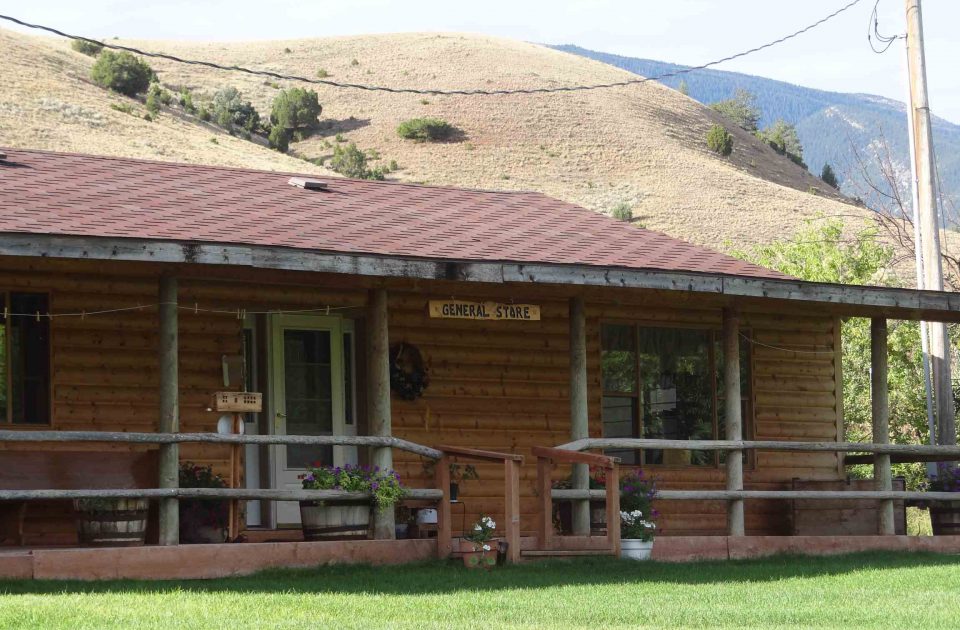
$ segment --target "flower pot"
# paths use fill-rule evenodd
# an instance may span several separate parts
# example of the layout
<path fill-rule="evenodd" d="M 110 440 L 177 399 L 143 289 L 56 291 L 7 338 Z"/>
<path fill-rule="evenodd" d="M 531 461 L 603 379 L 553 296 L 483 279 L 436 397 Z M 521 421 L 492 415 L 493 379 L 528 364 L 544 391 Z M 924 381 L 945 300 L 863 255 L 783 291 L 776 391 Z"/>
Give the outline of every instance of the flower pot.
<path fill-rule="evenodd" d="M 621 550 L 620 557 L 625 559 L 640 560 L 649 560 L 651 556 L 654 540 L 646 541 L 638 539 L 621 539 Z"/>
<path fill-rule="evenodd" d="M 78 535 L 80 544 L 96 546 L 138 546 L 144 544 L 149 506 L 149 499 L 137 498 L 135 499 L 110 499 L 84 500 L 76 502 Z"/>
<path fill-rule="evenodd" d="M 368 538 L 371 519 L 371 505 L 369 500 L 352 500 L 339 499 L 322 501 L 300 501 L 301 522 L 304 540 L 311 541 L 333 540 L 349 538 Z"/>
<path fill-rule="evenodd" d="M 960 500 L 954 501 L 931 501 L 929 505 L 932 529 L 933 535 L 937 536 L 942 535 L 960 535 Z"/>
<path fill-rule="evenodd" d="M 498 548 L 496 543 L 488 545 L 491 549 L 487 550 L 480 549 L 480 550 L 473 549 L 461 552 L 464 565 L 469 568 L 491 568 L 496 566 L 498 557 Z"/>
<path fill-rule="evenodd" d="M 224 500 L 208 499 L 182 499 L 179 503 L 179 536 L 181 544 L 217 544 L 224 543 L 228 536 L 229 502 Z"/>

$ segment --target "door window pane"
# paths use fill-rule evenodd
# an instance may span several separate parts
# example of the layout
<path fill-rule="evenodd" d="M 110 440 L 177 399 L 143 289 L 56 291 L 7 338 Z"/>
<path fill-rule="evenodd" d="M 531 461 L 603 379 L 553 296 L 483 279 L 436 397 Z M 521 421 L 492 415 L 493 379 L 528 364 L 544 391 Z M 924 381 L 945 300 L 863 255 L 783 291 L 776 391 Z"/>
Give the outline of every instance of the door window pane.
<path fill-rule="evenodd" d="M 11 316 L 6 324 L 3 344 L 4 356 L 10 362 L 5 366 L 4 385 L 9 384 L 9 389 L 4 396 L 9 407 L 10 421 L 15 424 L 48 424 L 50 420 L 50 395 L 49 374 L 50 370 L 49 317 Z M 10 312 L 20 314 L 49 313 L 48 299 L 45 294 L 11 293 L 10 298 Z"/>
<path fill-rule="evenodd" d="M 333 435 L 333 411 L 331 349 L 331 335 L 329 331 L 306 330 L 284 330 L 284 373 L 286 420 L 286 431 L 288 435 Z M 287 468 L 294 469 L 305 468 L 315 463 L 333 464 L 333 446 L 287 445 Z"/>
<path fill-rule="evenodd" d="M 610 396 L 604 396 L 602 400 L 602 411 L 603 437 L 612 438 L 632 438 L 637 437 L 637 401 L 636 397 Z M 640 464 L 639 451 L 634 449 L 608 449 L 603 452 L 607 455 L 620 458 L 624 464 Z"/>

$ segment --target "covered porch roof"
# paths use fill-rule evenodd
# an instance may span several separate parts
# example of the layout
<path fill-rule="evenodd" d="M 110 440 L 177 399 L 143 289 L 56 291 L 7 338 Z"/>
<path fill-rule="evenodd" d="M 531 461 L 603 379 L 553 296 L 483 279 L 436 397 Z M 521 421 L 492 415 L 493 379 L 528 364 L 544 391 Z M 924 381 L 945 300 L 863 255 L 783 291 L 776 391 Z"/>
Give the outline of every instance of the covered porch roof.
<path fill-rule="evenodd" d="M 652 231 L 640 228 L 537 193 L 486 191 L 330 178 L 322 189 L 308 190 L 291 174 L 17 149 L 8 151 L 0 164 L 0 255 L 212 265 L 234 265 L 270 269 L 485 283 L 524 283 L 679 291 L 726 297 L 744 304 L 757 301 L 820 306 L 838 315 L 960 322 L 960 295 L 944 292 L 806 282 Z"/>

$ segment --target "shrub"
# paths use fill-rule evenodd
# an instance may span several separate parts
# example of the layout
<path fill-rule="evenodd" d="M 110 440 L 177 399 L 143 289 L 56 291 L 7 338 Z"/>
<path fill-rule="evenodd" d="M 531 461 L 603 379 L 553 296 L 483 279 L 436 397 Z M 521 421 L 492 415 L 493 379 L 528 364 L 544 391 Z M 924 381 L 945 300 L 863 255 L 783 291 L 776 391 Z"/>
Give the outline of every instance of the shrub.
<path fill-rule="evenodd" d="M 196 112 L 196 107 L 193 102 L 192 95 L 186 88 L 182 88 L 179 97 L 179 102 L 182 108 L 187 112 L 192 114 Z"/>
<path fill-rule="evenodd" d="M 103 44 L 92 40 L 73 40 L 71 43 L 71 48 L 75 51 L 88 56 L 94 57 L 98 56 L 103 49 Z"/>
<path fill-rule="evenodd" d="M 715 152 L 723 156 L 729 156 L 733 148 L 733 137 L 725 128 L 720 125 L 713 125 L 707 134 L 706 141 L 709 148 Z"/>
<path fill-rule="evenodd" d="M 757 136 L 768 143 L 777 153 L 786 156 L 794 162 L 806 168 L 802 158 L 804 152 L 794 125 L 779 119 L 774 123 L 760 132 L 757 132 Z"/>
<path fill-rule="evenodd" d="M 198 111 L 198 117 L 203 121 L 208 123 L 211 119 L 211 115 L 209 110 L 205 105 L 201 105 Z"/>
<path fill-rule="evenodd" d="M 322 112 L 322 107 L 318 100 L 318 96 L 315 91 L 298 88 L 292 88 L 288 90 L 282 90 L 276 97 L 273 102 L 270 121 L 274 127 L 281 127 L 291 132 L 298 130 L 304 131 L 316 128 L 319 124 L 319 117 Z"/>
<path fill-rule="evenodd" d="M 830 164 L 827 163 L 823 166 L 820 177 L 822 181 L 833 188 L 837 189 L 839 185 L 837 178 Z"/>
<path fill-rule="evenodd" d="M 413 140 L 417 142 L 440 141 L 448 139 L 454 134 L 455 128 L 445 121 L 434 118 L 415 118 L 403 122 L 398 126 L 397 133 L 401 138 Z"/>
<path fill-rule="evenodd" d="M 288 150 L 291 137 L 290 131 L 278 125 L 274 125 L 271 129 L 268 136 L 268 141 L 271 148 L 273 148 L 282 153 L 286 153 Z"/>
<path fill-rule="evenodd" d="M 317 72 L 317 77 L 320 78 L 327 78 L 331 75 L 330 74 L 327 70 L 323 69 L 319 69 Z"/>
<path fill-rule="evenodd" d="M 128 96 L 133 96 L 146 91 L 155 75 L 150 66 L 137 57 L 127 52 L 116 53 L 106 49 L 99 56 L 91 71 L 91 77 L 94 82 L 101 86 Z"/>
<path fill-rule="evenodd" d="M 151 85 L 146 99 L 145 106 L 150 115 L 155 116 L 159 114 L 161 103 L 161 89 L 158 84 L 155 83 Z"/>
<path fill-rule="evenodd" d="M 334 153 L 330 163 L 331 169 L 347 177 L 360 179 L 383 180 L 384 174 L 382 169 L 369 169 L 367 165 L 367 156 L 353 143 L 346 145 L 339 145 L 334 148 Z"/>
<path fill-rule="evenodd" d="M 755 95 L 745 89 L 737 89 L 733 98 L 711 104 L 711 108 L 729 118 L 739 126 L 748 131 L 756 132 L 761 114 L 755 103 Z"/>
<path fill-rule="evenodd" d="M 612 209 L 610 213 L 611 217 L 617 220 L 627 222 L 631 221 L 633 217 L 631 205 L 625 202 L 621 202 Z"/>
<path fill-rule="evenodd" d="M 242 100 L 242 95 L 235 87 L 226 87 L 216 92 L 212 103 L 213 117 L 219 126 L 231 130 L 235 126 L 250 132 L 258 131 L 260 125 L 260 115 L 250 101 Z"/>

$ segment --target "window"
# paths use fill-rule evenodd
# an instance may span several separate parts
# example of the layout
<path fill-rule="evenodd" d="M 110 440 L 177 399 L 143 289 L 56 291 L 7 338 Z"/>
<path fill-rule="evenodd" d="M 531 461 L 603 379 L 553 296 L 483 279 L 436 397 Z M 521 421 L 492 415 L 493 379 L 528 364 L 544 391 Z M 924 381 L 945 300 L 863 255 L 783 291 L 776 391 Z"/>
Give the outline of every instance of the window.
<path fill-rule="evenodd" d="M 604 324 L 601 329 L 602 401 L 603 437 L 640 437 L 652 439 L 695 440 L 723 438 L 724 433 L 721 335 L 716 330 L 648 327 L 625 324 Z M 627 464 L 649 464 L 715 466 L 722 460 L 714 451 L 644 450 L 607 450 L 610 455 L 618 456 Z M 750 418 L 750 376 L 749 345 L 741 340 L 740 348 L 742 409 L 745 422 Z"/>
<path fill-rule="evenodd" d="M 50 367 L 49 318 L 29 316 L 25 314 L 48 314 L 48 298 L 45 294 L 0 292 L 3 314 L 0 326 L 0 410 L 4 414 L 0 419 L 0 423 L 23 425 L 37 425 L 50 424 Z"/>

